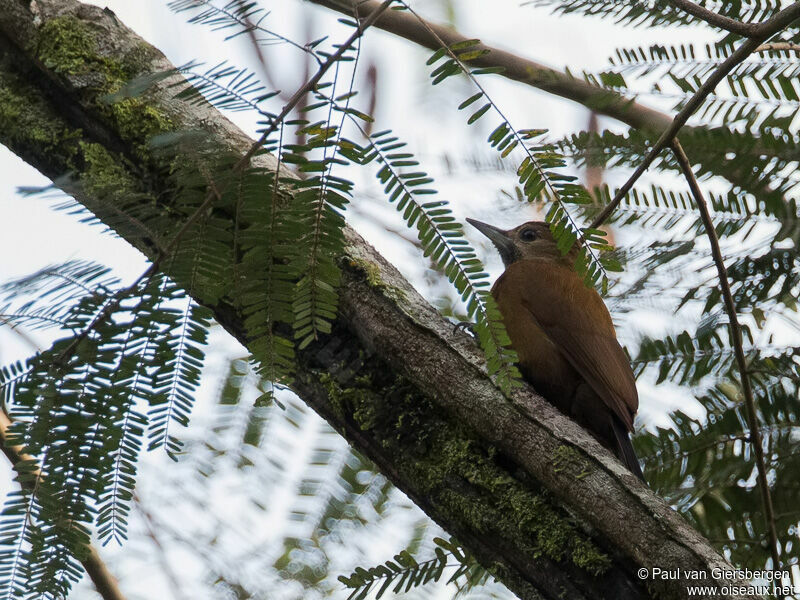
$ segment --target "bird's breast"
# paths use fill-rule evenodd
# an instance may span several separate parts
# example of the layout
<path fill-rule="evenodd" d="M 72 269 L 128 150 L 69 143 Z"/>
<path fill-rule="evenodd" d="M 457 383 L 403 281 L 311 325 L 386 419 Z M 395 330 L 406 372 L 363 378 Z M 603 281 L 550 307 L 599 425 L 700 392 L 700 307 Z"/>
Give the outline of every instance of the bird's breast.
<path fill-rule="evenodd" d="M 522 309 L 520 299 L 513 290 L 504 288 L 502 277 L 495 285 L 492 291 L 497 303 L 513 348 L 517 354 L 519 365 L 526 379 L 531 382 L 540 393 L 546 394 L 545 386 L 553 391 L 570 392 L 580 378 L 572 366 L 546 334 L 539 326 L 530 312 Z"/>

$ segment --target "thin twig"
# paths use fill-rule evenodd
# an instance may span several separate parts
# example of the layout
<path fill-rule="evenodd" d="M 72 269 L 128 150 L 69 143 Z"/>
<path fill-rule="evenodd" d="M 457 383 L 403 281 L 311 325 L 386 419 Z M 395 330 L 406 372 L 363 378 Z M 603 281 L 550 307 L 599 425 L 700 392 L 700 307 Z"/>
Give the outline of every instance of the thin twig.
<path fill-rule="evenodd" d="M 787 51 L 800 52 L 800 45 L 793 42 L 773 42 L 763 44 L 756 48 L 755 52 L 759 53 L 775 51 Z"/>
<path fill-rule="evenodd" d="M 742 389 L 748 421 L 751 444 L 755 458 L 766 524 L 770 541 L 770 547 L 773 563 L 773 569 L 779 569 L 781 565 L 773 505 L 767 478 L 767 470 L 762 443 L 762 439 L 743 344 L 743 338 L 719 242 L 708 207 L 688 159 L 678 139 L 674 138 L 671 143 L 672 150 L 678 162 L 696 203 L 711 247 L 712 256 L 718 273 L 720 288 L 729 320 L 737 365 L 740 372 Z"/>
<path fill-rule="evenodd" d="M 21 339 L 25 343 L 29 346 L 36 352 L 41 351 L 38 343 L 25 330 L 21 329 L 19 323 L 15 323 L 14 320 L 35 319 L 63 326 L 63 322 L 57 319 L 35 315 L 31 316 L 22 314 L 21 315 L 11 314 L 0 314 L 0 325 L 7 325 L 11 332 Z"/>
<path fill-rule="evenodd" d="M 187 598 L 182 589 L 180 581 L 170 564 L 168 555 L 158 535 L 152 514 L 144 507 L 138 495 L 134 493 L 133 498 L 134 502 L 140 513 L 144 522 L 147 536 L 150 538 L 158 553 L 160 558 L 162 570 L 172 589 L 173 597 L 182 600 L 186 600 Z"/>
<path fill-rule="evenodd" d="M 740 45 L 709 77 L 675 117 L 669 127 L 665 130 L 641 163 L 609 203 L 594 220 L 589 227 L 597 228 L 607 219 L 640 177 L 649 167 L 661 151 L 669 145 L 694 112 L 698 109 L 708 95 L 712 93 L 718 83 L 734 68 L 749 56 L 767 39 L 800 17 L 800 2 L 796 2 L 755 28 L 755 34 Z"/>
<path fill-rule="evenodd" d="M 755 23 L 745 23 L 717 13 L 707 9 L 695 3 L 688 0 L 670 0 L 670 3 L 685 12 L 711 25 L 745 37 L 752 37 L 756 32 L 759 24 Z"/>
<path fill-rule="evenodd" d="M 238 170 L 247 165 L 254 154 L 266 141 L 295 107 L 300 103 L 307 93 L 314 89 L 330 67 L 339 61 L 347 50 L 351 48 L 353 43 L 360 38 L 363 34 L 395 0 L 386 0 L 376 8 L 361 22 L 356 30 L 319 68 L 313 76 L 302 86 L 293 95 L 276 118 L 272 119 L 270 125 L 252 145 L 236 164 L 234 168 Z"/>
<path fill-rule="evenodd" d="M 83 566 L 93 583 L 97 591 L 104 600 L 126 600 L 116 580 L 100 557 L 94 546 L 88 545 L 88 555 L 80 559 Z M 11 424 L 11 420 L 4 412 L 0 411 L 0 444 L 3 452 L 14 467 L 21 462 L 34 461 L 33 457 L 25 454 L 20 446 L 7 444 L 7 431 Z M 32 477 L 26 478 L 20 485 L 31 487 L 39 478 L 38 471 L 31 473 Z"/>

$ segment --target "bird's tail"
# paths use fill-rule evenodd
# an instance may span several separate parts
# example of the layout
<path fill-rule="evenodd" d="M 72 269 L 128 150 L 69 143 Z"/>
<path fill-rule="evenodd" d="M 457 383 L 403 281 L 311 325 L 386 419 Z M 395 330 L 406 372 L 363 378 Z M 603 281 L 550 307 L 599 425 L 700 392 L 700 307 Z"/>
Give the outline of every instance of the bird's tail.
<path fill-rule="evenodd" d="M 612 418 L 613 424 L 613 429 L 617 444 L 616 453 L 618 457 L 626 467 L 644 482 L 647 483 L 645 479 L 638 460 L 632 445 L 629 434 L 624 425 L 618 418 Z"/>

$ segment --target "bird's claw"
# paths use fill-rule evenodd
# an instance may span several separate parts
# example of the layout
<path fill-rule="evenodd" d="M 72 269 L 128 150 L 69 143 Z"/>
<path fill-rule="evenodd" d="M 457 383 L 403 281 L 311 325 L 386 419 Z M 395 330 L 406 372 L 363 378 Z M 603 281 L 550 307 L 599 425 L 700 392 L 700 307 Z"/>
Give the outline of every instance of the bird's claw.
<path fill-rule="evenodd" d="M 477 338 L 477 333 L 475 330 L 475 324 L 471 322 L 467 321 L 461 321 L 454 324 L 454 333 L 460 331 L 465 331 L 474 338 Z"/>

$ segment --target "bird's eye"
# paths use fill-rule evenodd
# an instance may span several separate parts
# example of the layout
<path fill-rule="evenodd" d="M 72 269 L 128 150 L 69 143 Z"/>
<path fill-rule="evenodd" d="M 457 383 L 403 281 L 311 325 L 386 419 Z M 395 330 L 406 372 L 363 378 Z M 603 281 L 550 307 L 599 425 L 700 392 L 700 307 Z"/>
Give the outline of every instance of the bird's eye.
<path fill-rule="evenodd" d="M 536 238 L 536 232 L 532 229 L 528 228 L 522 230 L 519 234 L 520 239 L 525 242 L 533 242 Z"/>

